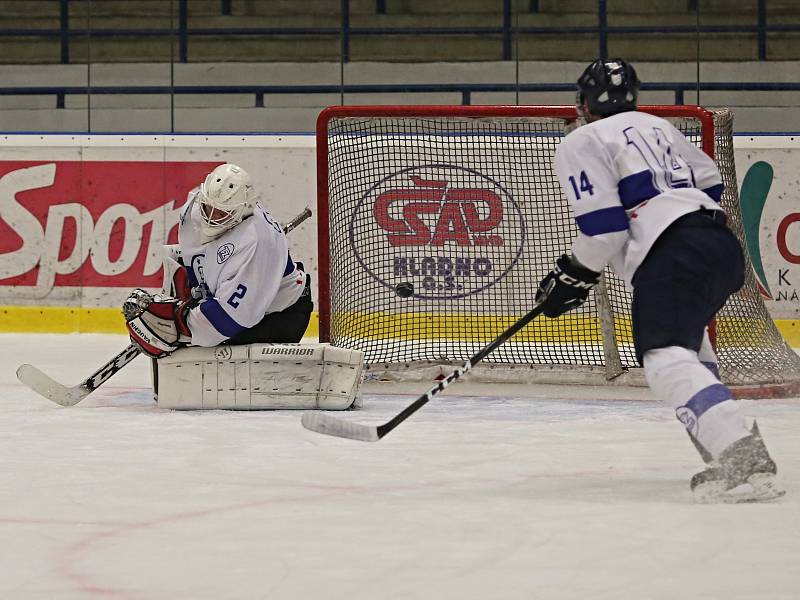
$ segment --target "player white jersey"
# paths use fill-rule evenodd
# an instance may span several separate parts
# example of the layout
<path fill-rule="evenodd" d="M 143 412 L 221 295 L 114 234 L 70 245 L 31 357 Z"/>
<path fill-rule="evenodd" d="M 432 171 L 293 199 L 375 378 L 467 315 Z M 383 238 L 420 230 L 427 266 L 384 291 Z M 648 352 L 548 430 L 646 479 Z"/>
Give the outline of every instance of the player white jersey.
<path fill-rule="evenodd" d="M 574 209 L 579 232 L 572 248 L 575 258 L 588 268 L 600 272 L 607 263 L 630 285 L 634 273 L 659 235 L 680 216 L 703 208 L 722 210 L 718 203 L 724 190 L 719 172 L 712 159 L 691 143 L 668 121 L 646 113 L 629 111 L 605 118 L 578 128 L 567 136 L 559 146 L 554 161 L 556 173 Z"/>
<path fill-rule="evenodd" d="M 200 346 L 214 346 L 257 324 L 266 314 L 282 311 L 295 303 L 302 295 L 305 285 L 305 274 L 299 270 L 289 254 L 287 239 L 280 226 L 260 204 L 256 203 L 253 214 L 218 237 L 210 239 L 203 235 L 200 228 L 200 202 L 196 201 L 198 192 L 192 191 L 182 212 L 178 232 L 181 255 L 192 286 L 201 288 L 206 298 L 190 311 L 187 322 L 192 334 L 192 344 Z"/>

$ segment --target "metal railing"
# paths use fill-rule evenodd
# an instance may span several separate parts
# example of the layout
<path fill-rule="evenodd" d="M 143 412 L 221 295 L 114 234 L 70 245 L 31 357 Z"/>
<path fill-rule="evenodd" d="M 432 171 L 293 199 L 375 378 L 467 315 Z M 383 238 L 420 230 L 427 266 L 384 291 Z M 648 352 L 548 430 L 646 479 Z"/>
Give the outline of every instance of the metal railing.
<path fill-rule="evenodd" d="M 10 28 L 0 29 L 0 37 L 31 36 L 56 37 L 60 39 L 60 63 L 70 63 L 70 47 L 76 37 L 116 37 L 120 36 L 171 37 L 176 40 L 179 62 L 188 62 L 190 57 L 189 48 L 191 39 L 213 36 L 331 36 L 340 38 L 340 57 L 343 62 L 350 62 L 350 42 L 353 37 L 408 35 L 437 36 L 445 35 L 452 36 L 486 35 L 497 36 L 501 39 L 503 60 L 513 60 L 513 42 L 516 36 L 546 34 L 596 35 L 598 39 L 598 56 L 608 57 L 608 41 L 610 35 L 659 33 L 663 34 L 748 33 L 756 35 L 759 60 L 766 60 L 768 53 L 768 32 L 800 32 L 800 24 L 769 24 L 766 0 L 757 0 L 757 14 L 753 25 L 702 25 L 698 22 L 695 26 L 609 26 L 607 0 L 597 0 L 597 25 L 581 27 L 547 27 L 515 26 L 513 0 L 495 0 L 502 13 L 502 24 L 497 26 L 462 27 L 351 27 L 350 0 L 341 0 L 341 20 L 338 27 L 250 27 L 214 28 L 188 27 L 188 0 L 174 0 L 177 10 L 177 20 L 170 28 L 138 29 L 78 29 L 70 27 L 70 0 L 54 0 L 60 2 L 60 24 L 58 29 Z M 375 14 L 386 14 L 390 0 L 375 0 Z M 220 0 L 220 16 L 232 15 L 231 0 Z M 701 3 L 697 0 L 687 0 L 687 14 L 699 13 Z M 538 0 L 530 0 L 525 12 L 534 13 L 539 11 Z"/>
<path fill-rule="evenodd" d="M 56 96 L 55 108 L 64 108 L 66 95 L 109 95 L 128 94 L 151 95 L 225 94 L 254 94 L 254 107 L 266 107 L 264 96 L 287 94 L 371 94 L 398 93 L 461 93 L 462 105 L 471 105 L 472 93 L 575 92 L 575 84 L 558 83 L 502 84 L 470 83 L 447 83 L 442 84 L 344 84 L 274 85 L 207 85 L 155 86 L 151 85 L 135 86 L 102 86 L 96 87 L 74 86 L 50 86 L 0 87 L 0 96 Z M 699 91 L 800 91 L 800 83 L 784 82 L 699 82 Z M 673 91 L 675 104 L 686 104 L 686 93 L 698 91 L 698 82 L 656 82 L 641 84 L 642 91 Z"/>

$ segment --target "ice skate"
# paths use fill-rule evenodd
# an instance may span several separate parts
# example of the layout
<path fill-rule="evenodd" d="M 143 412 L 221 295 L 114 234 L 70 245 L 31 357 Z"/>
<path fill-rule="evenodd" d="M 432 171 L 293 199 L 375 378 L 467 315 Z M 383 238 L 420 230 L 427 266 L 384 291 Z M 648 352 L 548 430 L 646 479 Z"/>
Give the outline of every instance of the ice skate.
<path fill-rule="evenodd" d="M 767 501 L 783 496 L 785 491 L 776 480 L 777 468 L 775 462 L 771 459 L 758 430 L 757 424 L 754 424 L 751 435 L 736 441 L 721 454 L 718 460 L 705 470 L 693 476 L 690 485 L 696 500 L 702 503 L 734 503 Z"/>

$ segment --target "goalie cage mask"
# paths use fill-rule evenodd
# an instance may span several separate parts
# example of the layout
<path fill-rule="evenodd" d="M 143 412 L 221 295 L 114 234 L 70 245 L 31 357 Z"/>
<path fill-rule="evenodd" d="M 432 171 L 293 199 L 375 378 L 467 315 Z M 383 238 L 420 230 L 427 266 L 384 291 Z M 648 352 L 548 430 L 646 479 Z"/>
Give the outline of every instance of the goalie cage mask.
<path fill-rule="evenodd" d="M 244 218 L 253 214 L 253 209 L 255 202 L 255 196 L 250 177 L 244 169 L 232 164 L 224 164 L 215 168 L 206 178 L 200 188 L 200 205 L 201 227 L 204 235 L 213 238 L 239 224 Z"/>
<path fill-rule="evenodd" d="M 576 102 L 579 108 L 586 102 L 591 113 L 600 117 L 604 117 L 636 109 L 640 82 L 633 66 L 621 59 L 597 59 L 588 66 L 578 80 L 578 90 Z"/>

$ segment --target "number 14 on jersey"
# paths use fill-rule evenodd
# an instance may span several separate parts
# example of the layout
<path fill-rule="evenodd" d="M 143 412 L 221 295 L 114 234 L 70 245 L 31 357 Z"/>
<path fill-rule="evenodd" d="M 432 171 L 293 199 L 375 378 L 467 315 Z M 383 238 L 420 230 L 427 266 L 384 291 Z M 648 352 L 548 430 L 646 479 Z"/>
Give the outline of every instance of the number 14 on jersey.
<path fill-rule="evenodd" d="M 588 177 L 585 171 L 581 171 L 577 182 L 575 176 L 569 176 L 570 183 L 575 194 L 576 200 L 581 200 L 581 192 L 589 195 L 593 195 L 593 186 L 590 182 Z"/>

